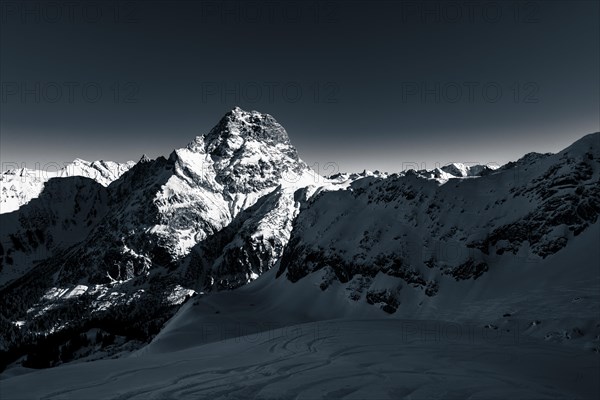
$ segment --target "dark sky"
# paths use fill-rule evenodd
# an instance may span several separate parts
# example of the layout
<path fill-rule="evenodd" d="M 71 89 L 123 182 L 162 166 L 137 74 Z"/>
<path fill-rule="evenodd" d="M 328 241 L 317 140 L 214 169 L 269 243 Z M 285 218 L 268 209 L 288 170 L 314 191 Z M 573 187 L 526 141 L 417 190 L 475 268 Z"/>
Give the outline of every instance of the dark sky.
<path fill-rule="evenodd" d="M 1 1 L 0 71 L 2 84 L 0 121 L 2 170 L 16 162 L 33 168 L 35 163 L 62 163 L 74 159 L 137 160 L 143 152 L 154 158 L 186 145 L 195 136 L 207 132 L 225 112 L 237 105 L 271 114 L 286 128 L 301 157 L 324 174 L 323 166 L 332 161 L 343 171 L 370 169 L 396 171 L 415 166 L 433 168 L 436 163 L 460 162 L 505 163 L 531 151 L 557 151 L 586 134 L 599 130 L 600 13 L 597 1 L 544 1 L 338 2 L 219 2 L 215 1 L 75 2 Z"/>

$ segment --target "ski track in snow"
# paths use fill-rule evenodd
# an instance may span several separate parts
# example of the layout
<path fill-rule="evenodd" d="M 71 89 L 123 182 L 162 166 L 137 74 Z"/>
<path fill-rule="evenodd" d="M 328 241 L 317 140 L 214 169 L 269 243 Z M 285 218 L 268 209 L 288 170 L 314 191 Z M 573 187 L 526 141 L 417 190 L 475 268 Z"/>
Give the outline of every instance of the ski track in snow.
<path fill-rule="evenodd" d="M 595 354 L 547 344 L 530 338 L 487 340 L 478 337 L 434 340 L 404 334 L 407 321 L 391 320 L 334 320 L 321 322 L 318 334 L 312 324 L 297 325 L 286 334 L 275 337 L 258 334 L 215 342 L 172 353 L 142 354 L 135 357 L 65 366 L 3 380 L 1 386 L 3 399 L 37 398 L 42 399 L 237 399 L 248 398 L 269 399 L 374 398 L 378 399 L 425 398 L 596 398 L 599 392 L 597 377 L 600 372 L 600 358 Z"/>

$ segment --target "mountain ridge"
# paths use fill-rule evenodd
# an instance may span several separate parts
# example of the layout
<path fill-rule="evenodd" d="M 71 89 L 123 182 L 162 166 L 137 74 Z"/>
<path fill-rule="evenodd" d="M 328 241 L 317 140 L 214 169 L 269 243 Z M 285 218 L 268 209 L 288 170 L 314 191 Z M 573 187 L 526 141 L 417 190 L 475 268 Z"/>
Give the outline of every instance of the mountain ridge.
<path fill-rule="evenodd" d="M 66 341 L 61 332 L 87 332 L 95 328 L 119 337 L 120 342 L 111 348 L 114 353 L 149 340 L 190 296 L 235 289 L 254 281 L 273 268 L 278 278 L 296 282 L 314 278 L 323 293 L 343 286 L 349 308 L 362 302 L 387 314 L 401 313 L 407 295 L 421 298 L 425 305 L 458 284 L 471 285 L 513 257 L 540 263 L 565 248 L 574 237 L 596 225 L 600 201 L 599 181 L 600 133 L 588 135 L 557 154 L 536 155 L 532 153 L 499 168 L 455 164 L 432 171 L 368 172 L 321 177 L 299 158 L 284 128 L 270 115 L 236 108 L 220 119 L 213 129 L 167 156 L 151 160 L 145 156 L 105 187 L 93 180 L 81 177 L 49 179 L 41 195 L 12 213 L 0 214 L 1 324 L 5 332 L 0 345 L 14 356 L 43 345 L 39 337 L 49 333 Z M 458 256 L 443 256 L 440 249 L 458 248 Z"/>
<path fill-rule="evenodd" d="M 73 176 L 81 176 L 91 178 L 104 186 L 108 186 L 112 182 L 117 179 L 135 164 L 133 161 L 122 163 L 101 160 L 90 162 L 77 158 L 56 171 L 50 170 L 40 170 L 24 168 L 14 169 L 10 169 L 4 172 L 0 176 L 0 214 L 6 213 L 18 210 L 19 208 L 40 195 L 46 182 L 53 178 L 61 178 Z M 52 168 L 58 167 L 53 164 L 47 167 Z"/>

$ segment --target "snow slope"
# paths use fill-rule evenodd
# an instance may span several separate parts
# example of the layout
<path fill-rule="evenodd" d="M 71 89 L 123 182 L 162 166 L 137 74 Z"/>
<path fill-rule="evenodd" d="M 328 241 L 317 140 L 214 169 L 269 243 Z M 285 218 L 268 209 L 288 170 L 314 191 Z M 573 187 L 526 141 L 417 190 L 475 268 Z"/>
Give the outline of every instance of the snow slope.
<path fill-rule="evenodd" d="M 591 399 L 598 397 L 598 360 L 596 355 L 580 353 L 534 341 L 518 342 L 461 337 L 437 340 L 434 331 L 429 338 L 413 333 L 413 321 L 379 320 L 355 320 L 298 325 L 279 331 L 227 340 L 176 352 L 66 366 L 16 377 L 2 382 L 3 399 L 163 399 L 167 398 L 188 399 L 323 399 L 330 398 L 375 399 L 467 398 L 480 399 L 532 398 L 539 399 L 574 398 Z M 455 325 L 439 324 L 440 331 L 457 329 Z"/>
<path fill-rule="evenodd" d="M 294 283 L 282 277 L 276 279 L 273 269 L 246 286 L 231 292 L 219 292 L 197 297 L 185 304 L 150 345 L 126 358 L 68 365 L 6 378 L 0 382 L 3 398 L 154 399 L 164 398 L 259 399 L 316 399 L 335 398 L 364 399 L 479 398 L 491 399 L 518 398 L 543 399 L 570 398 L 593 399 L 600 395 L 597 377 L 600 372 L 600 359 L 597 353 L 545 340 L 537 331 L 554 329 L 552 321 L 589 308 L 598 311 L 598 280 L 582 286 L 579 274 L 588 270 L 585 260 L 573 269 L 564 269 L 564 263 L 589 248 L 600 232 L 596 226 L 577 238 L 563 251 L 525 269 L 509 264 L 505 270 L 493 270 L 476 285 L 461 289 L 461 294 L 445 292 L 439 303 L 409 318 L 386 314 L 376 308 L 349 300 L 340 285 L 334 290 L 320 291 L 318 273 Z M 488 322 L 508 310 L 515 316 L 515 321 L 496 330 L 486 327 Z M 536 318 L 540 321 L 535 329 L 519 323 Z M 598 258 L 598 248 L 587 256 L 591 261 Z M 570 301 L 581 296 L 581 303 Z"/>

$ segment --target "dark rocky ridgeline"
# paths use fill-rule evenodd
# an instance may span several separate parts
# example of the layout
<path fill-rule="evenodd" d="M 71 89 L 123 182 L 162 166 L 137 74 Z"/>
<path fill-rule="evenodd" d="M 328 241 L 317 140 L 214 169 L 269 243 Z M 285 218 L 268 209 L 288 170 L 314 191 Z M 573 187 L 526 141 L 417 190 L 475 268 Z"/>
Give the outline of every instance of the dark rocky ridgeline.
<path fill-rule="evenodd" d="M 597 222 L 600 209 L 600 132 L 587 136 L 556 155 L 531 153 L 519 160 L 494 171 L 481 170 L 478 178 L 451 180 L 440 186 L 435 181 L 422 179 L 425 174 L 413 171 L 383 177 L 366 177 L 354 181 L 346 191 L 322 192 L 308 203 L 294 223 L 292 235 L 280 261 L 277 274 L 295 282 L 320 270 L 322 274 L 321 290 L 327 290 L 335 281 L 345 285 L 350 300 L 377 304 L 387 312 L 393 312 L 400 306 L 399 293 L 407 287 L 432 297 L 442 290 L 449 279 L 471 286 L 493 266 L 496 258 L 509 253 L 517 257 L 542 259 L 563 249 L 575 237 Z M 460 175 L 456 167 L 450 171 Z"/>
<path fill-rule="evenodd" d="M 495 228 L 482 240 L 468 244 L 488 254 L 490 248 L 494 248 L 497 254 L 508 252 L 516 254 L 523 243 L 528 242 L 535 254 L 545 257 L 556 252 L 567 245 L 568 241 L 567 235 L 556 236 L 548 240 L 549 235 L 559 227 L 563 227 L 576 236 L 596 222 L 600 213 L 600 181 L 597 174 L 598 156 L 592 150 L 579 154 L 572 152 L 565 152 L 560 155 L 556 163 L 548 167 L 543 173 L 532 179 L 529 184 L 511 188 L 510 193 L 512 198 L 523 197 L 538 204 L 536 208 L 518 220 Z"/>

